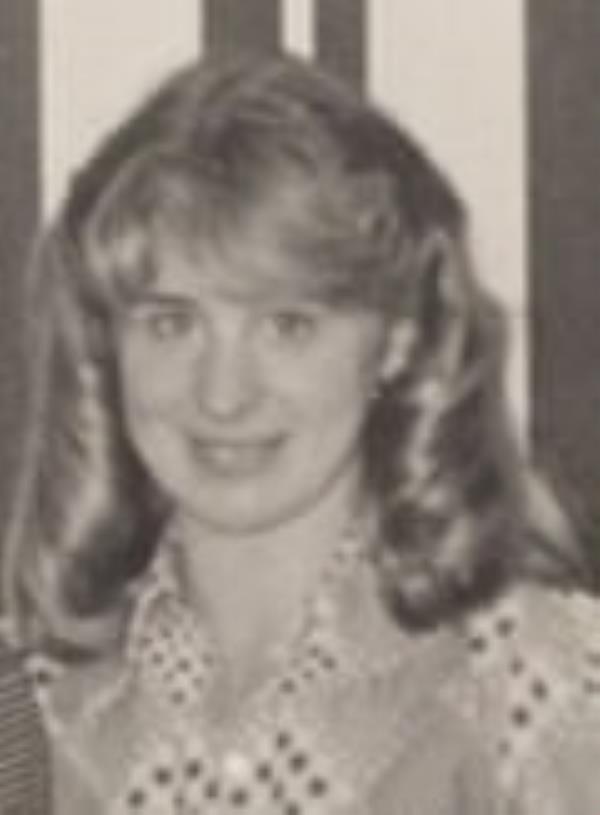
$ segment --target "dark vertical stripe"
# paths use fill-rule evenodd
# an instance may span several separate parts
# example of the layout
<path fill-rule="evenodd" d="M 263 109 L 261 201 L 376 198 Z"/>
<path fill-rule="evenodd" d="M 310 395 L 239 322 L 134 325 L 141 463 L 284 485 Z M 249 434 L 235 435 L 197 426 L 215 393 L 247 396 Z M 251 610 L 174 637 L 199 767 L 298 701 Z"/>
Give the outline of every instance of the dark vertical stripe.
<path fill-rule="evenodd" d="M 316 0 L 316 45 L 317 59 L 324 67 L 359 87 L 363 87 L 365 83 L 366 17 L 365 0 Z"/>
<path fill-rule="evenodd" d="M 281 33 L 281 14 L 279 0 L 205 0 L 205 47 L 208 52 L 220 54 L 234 52 L 257 53 L 270 53 L 280 49 Z"/>
<path fill-rule="evenodd" d="M 22 304 L 22 272 L 31 238 L 38 216 L 38 93 L 37 2 L 30 0 L 6 1 L 0 2 L 0 298 L 0 437 L 2 464 L 0 470 L 0 529 L 5 518 L 11 483 L 11 478 L 16 462 L 20 426 L 18 418 L 22 411 L 23 388 L 22 367 L 19 357 L 21 327 L 19 317 Z"/>
<path fill-rule="evenodd" d="M 532 425 L 534 449 L 539 460 L 554 469 L 594 517 L 600 530 L 600 49 L 600 3 L 587 0 L 529 0 L 528 7 L 531 137 L 531 256 Z"/>

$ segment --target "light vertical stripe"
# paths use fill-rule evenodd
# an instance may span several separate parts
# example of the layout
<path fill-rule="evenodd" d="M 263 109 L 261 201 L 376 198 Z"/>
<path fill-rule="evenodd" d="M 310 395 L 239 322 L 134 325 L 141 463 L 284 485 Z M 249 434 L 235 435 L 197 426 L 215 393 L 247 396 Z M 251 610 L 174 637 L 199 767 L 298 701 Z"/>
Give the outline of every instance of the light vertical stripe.
<path fill-rule="evenodd" d="M 283 0 L 282 17 L 282 35 L 284 49 L 301 55 L 310 58 L 314 55 L 315 47 L 315 3 L 319 0 Z"/>
<path fill-rule="evenodd" d="M 524 319 L 528 306 L 528 278 L 526 268 L 528 246 L 526 201 L 527 169 L 526 162 L 525 33 L 523 0 L 453 0 L 424 0 L 420 3 L 404 3 L 393 0 L 371 0 L 367 22 L 370 88 L 377 99 L 415 132 L 456 182 L 470 207 L 478 264 L 486 281 L 505 304 L 512 319 L 512 356 L 507 382 L 519 426 L 525 438 L 528 426 L 528 379 L 529 357 Z"/>
<path fill-rule="evenodd" d="M 199 0 L 129 0 L 125 3 L 120 0 L 45 0 L 41 5 L 42 62 L 41 67 L 42 106 L 42 144 L 43 210 L 50 212 L 63 194 L 65 183 L 73 168 L 85 158 L 101 136 L 111 127 L 172 68 L 199 52 Z"/>
<path fill-rule="evenodd" d="M 199 47 L 199 51 L 203 54 L 206 50 L 206 41 L 207 15 L 206 0 L 196 0 L 197 4 L 196 6 L 197 16 L 197 30 Z"/>

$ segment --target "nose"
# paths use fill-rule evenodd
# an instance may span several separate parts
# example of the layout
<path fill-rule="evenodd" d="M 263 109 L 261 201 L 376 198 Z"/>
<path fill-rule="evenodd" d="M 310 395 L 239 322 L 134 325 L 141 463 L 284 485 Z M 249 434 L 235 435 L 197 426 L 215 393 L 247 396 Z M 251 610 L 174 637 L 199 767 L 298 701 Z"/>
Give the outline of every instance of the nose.
<path fill-rule="evenodd" d="M 258 402 L 261 394 L 261 384 L 258 366 L 251 348 L 246 339 L 240 336 L 234 337 L 215 337 L 203 351 L 197 365 L 197 398 L 203 411 L 210 417 L 223 421 L 237 420 L 252 411 Z"/>

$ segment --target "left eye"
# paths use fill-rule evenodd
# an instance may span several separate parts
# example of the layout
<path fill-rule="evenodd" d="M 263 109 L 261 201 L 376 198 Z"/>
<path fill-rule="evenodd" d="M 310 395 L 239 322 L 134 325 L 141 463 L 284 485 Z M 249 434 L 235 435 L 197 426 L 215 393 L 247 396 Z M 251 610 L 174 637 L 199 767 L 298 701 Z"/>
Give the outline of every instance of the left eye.
<path fill-rule="evenodd" d="M 163 340 L 174 339 L 182 336 L 191 330 L 193 323 L 193 317 L 188 311 L 155 311 L 157 312 L 147 314 L 145 319 L 148 332 L 155 338 L 159 340 Z"/>
<path fill-rule="evenodd" d="M 287 310 L 274 313 L 266 316 L 266 323 L 268 330 L 278 338 L 290 341 L 299 342 L 310 339 L 316 332 L 318 326 L 318 322 L 315 315 L 300 311 Z"/>

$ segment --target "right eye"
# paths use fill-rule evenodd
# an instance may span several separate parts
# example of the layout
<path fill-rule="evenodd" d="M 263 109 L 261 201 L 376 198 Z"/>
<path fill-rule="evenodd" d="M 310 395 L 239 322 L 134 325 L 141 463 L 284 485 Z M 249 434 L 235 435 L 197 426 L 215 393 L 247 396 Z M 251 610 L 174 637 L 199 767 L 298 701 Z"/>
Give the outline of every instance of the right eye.
<path fill-rule="evenodd" d="M 194 328 L 195 320 L 193 312 L 187 309 L 161 309 L 144 310 L 136 316 L 135 320 L 152 339 L 162 341 L 181 339 L 189 335 Z"/>

